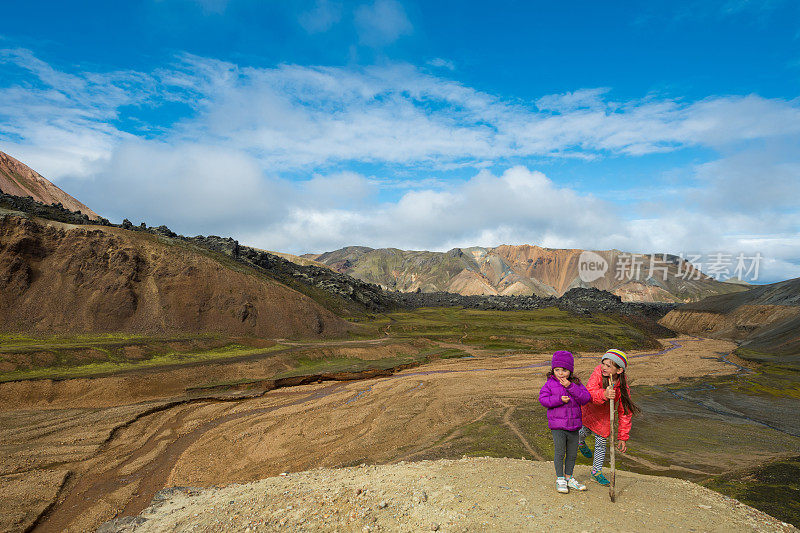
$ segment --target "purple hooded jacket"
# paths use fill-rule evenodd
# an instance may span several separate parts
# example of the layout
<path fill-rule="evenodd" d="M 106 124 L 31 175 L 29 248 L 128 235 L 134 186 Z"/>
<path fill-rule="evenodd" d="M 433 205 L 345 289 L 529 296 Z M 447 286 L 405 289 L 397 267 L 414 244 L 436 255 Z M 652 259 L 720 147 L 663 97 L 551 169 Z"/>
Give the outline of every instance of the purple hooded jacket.
<path fill-rule="evenodd" d="M 540 391 L 539 400 L 542 405 L 547 408 L 548 425 L 550 429 L 558 429 L 572 431 L 580 429 L 582 425 L 581 406 L 591 401 L 591 395 L 584 385 L 572 382 L 566 389 L 555 376 L 548 376 L 547 381 Z M 564 394 L 570 397 L 569 403 L 564 403 L 561 398 Z"/>

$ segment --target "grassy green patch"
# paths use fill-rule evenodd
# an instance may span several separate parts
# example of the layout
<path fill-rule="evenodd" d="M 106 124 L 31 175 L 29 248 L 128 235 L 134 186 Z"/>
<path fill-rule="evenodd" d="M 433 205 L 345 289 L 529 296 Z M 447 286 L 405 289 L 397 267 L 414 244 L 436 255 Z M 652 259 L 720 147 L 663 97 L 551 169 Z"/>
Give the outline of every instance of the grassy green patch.
<path fill-rule="evenodd" d="M 759 363 L 764 363 L 783 364 L 796 369 L 800 369 L 800 355 L 795 351 L 784 352 L 757 350 L 749 348 L 739 347 L 732 352 L 743 359 Z"/>
<path fill-rule="evenodd" d="M 756 394 L 770 397 L 800 399 L 800 365 L 796 366 L 791 364 L 773 363 L 761 363 L 757 371 L 746 374 L 730 380 L 731 385 L 740 393 Z"/>
<path fill-rule="evenodd" d="M 520 351 L 531 351 L 532 345 L 512 340 L 504 339 L 485 340 L 483 339 L 465 339 L 465 344 L 476 346 L 488 350 Z"/>
<path fill-rule="evenodd" d="M 470 357 L 469 353 L 463 350 L 456 348 L 445 348 L 440 347 L 423 350 L 420 355 L 431 359 L 454 359 L 466 357 Z"/>
<path fill-rule="evenodd" d="M 800 365 L 796 365 L 789 362 L 761 362 L 754 369 L 734 375 L 711 380 L 707 379 L 703 382 L 729 387 L 739 394 L 743 394 L 773 398 L 800 399 Z"/>
<path fill-rule="evenodd" d="M 707 480 L 703 483 L 706 487 L 734 498 L 740 501 L 765 512 L 772 516 L 796 526 L 800 526 L 800 455 L 792 458 L 780 460 L 771 463 L 751 470 L 730 473 Z"/>
<path fill-rule="evenodd" d="M 387 335 L 402 338 L 425 338 L 446 342 L 458 342 L 490 350 L 549 351 L 565 348 L 575 351 L 601 351 L 612 345 L 625 349 L 637 349 L 659 346 L 655 339 L 643 329 L 614 317 L 598 315 L 590 316 L 576 316 L 556 308 L 524 311 L 485 311 L 454 308 L 422 308 L 417 310 L 391 313 L 360 322 L 362 329 L 356 336 L 372 336 Z"/>
<path fill-rule="evenodd" d="M 73 360 L 65 362 L 56 358 L 59 364 L 14 370 L 0 374 L 0 382 L 19 380 L 38 379 L 62 379 L 93 376 L 143 368 L 148 368 L 179 364 L 190 364 L 239 357 L 278 350 L 286 347 L 278 344 L 267 347 L 256 347 L 232 343 L 225 343 L 224 345 L 206 349 L 179 352 L 175 350 L 157 354 L 150 354 L 147 358 L 139 360 L 125 360 L 109 350 L 89 344 L 89 348 L 107 356 L 104 360 L 97 360 L 84 364 Z M 52 352 L 59 355 L 59 349 Z"/>
<path fill-rule="evenodd" d="M 415 355 L 403 355 L 372 360 L 347 357 L 337 357 L 315 358 L 299 357 L 291 363 L 294 368 L 274 376 L 277 379 L 305 375 L 312 375 L 330 373 L 349 373 L 362 372 L 368 370 L 385 370 L 408 364 L 420 364 L 429 360 L 424 355 L 419 354 Z"/>
<path fill-rule="evenodd" d="M 485 457 L 502 457 L 531 459 L 532 457 L 518 437 L 503 421 L 505 409 L 499 408 L 488 413 L 481 419 L 461 426 L 444 435 L 425 450 L 413 454 L 413 460 L 428 459 L 452 459 L 464 456 Z M 553 453 L 552 437 L 547 425 L 545 410 L 537 401 L 517 407 L 512 416 L 512 420 L 520 430 L 530 445 L 543 457 L 552 459 Z"/>
<path fill-rule="evenodd" d="M 530 454 L 525 449 L 517 437 L 502 421 L 503 412 L 499 409 L 488 414 L 480 420 L 465 425 L 458 428 L 441 438 L 425 451 L 415 454 L 414 459 L 450 459 L 459 458 L 465 455 L 476 457 L 491 457 L 530 458 Z"/>
<path fill-rule="evenodd" d="M 78 334 L 43 336 L 38 337 L 17 333 L 0 333 L 0 351 L 12 351 L 29 348 L 44 347 L 48 348 L 57 347 L 80 347 L 123 344 L 135 344 L 144 342 L 163 341 L 193 340 L 201 338 L 217 338 L 213 335 L 195 335 L 160 337 L 150 337 L 138 334 L 117 333 Z"/>
<path fill-rule="evenodd" d="M 554 449 L 552 435 L 548 425 L 546 410 L 538 401 L 533 401 L 518 405 L 512 415 L 512 419 L 531 446 L 546 460 L 552 460 L 554 453 Z"/>

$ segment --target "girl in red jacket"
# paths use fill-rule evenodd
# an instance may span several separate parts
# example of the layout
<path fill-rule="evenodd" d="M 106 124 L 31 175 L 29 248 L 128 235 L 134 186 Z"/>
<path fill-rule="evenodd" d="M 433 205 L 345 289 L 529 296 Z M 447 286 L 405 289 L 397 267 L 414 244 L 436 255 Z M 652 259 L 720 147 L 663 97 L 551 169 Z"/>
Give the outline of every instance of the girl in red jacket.
<path fill-rule="evenodd" d="M 579 450 L 587 458 L 593 458 L 592 478 L 602 485 L 611 484 L 602 472 L 606 449 L 606 440 L 610 434 L 610 425 L 609 400 L 616 399 L 618 419 L 617 447 L 621 453 L 626 453 L 632 416 L 640 411 L 631 399 L 625 373 L 627 366 L 627 356 L 619 349 L 610 349 L 601 357 L 601 364 L 595 368 L 586 386 L 591 396 L 591 401 L 582 407 L 582 416 L 583 426 L 579 432 Z M 594 455 L 585 443 L 585 438 L 591 432 L 595 437 Z M 613 388 L 609 381 L 613 378 Z"/>

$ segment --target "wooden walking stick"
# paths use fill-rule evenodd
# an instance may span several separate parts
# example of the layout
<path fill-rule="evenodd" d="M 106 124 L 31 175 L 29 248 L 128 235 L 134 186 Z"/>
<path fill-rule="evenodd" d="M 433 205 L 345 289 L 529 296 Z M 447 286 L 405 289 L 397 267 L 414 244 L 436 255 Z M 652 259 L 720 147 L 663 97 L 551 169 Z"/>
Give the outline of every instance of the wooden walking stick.
<path fill-rule="evenodd" d="M 610 432 L 609 439 L 611 456 L 610 454 L 610 464 L 611 476 L 609 489 L 609 493 L 611 502 L 615 502 L 615 462 L 616 428 L 616 405 L 615 398 L 611 398 L 609 403 L 610 405 Z M 614 386 L 613 376 L 609 376 L 609 380 L 612 391 Z"/>

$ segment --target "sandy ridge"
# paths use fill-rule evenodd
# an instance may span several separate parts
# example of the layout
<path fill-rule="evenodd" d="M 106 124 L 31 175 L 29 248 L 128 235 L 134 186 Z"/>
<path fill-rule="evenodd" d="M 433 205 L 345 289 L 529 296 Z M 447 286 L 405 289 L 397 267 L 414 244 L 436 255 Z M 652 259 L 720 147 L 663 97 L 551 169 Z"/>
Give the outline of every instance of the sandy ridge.
<path fill-rule="evenodd" d="M 138 518 L 106 523 L 100 532 L 211 531 L 460 531 L 689 531 L 798 531 L 793 527 L 728 497 L 683 480 L 621 472 L 617 476 L 617 504 L 610 504 L 607 489 L 590 482 L 587 491 L 562 495 L 555 492 L 552 462 L 531 462 L 523 459 L 466 458 L 458 459 L 306 471 L 268 478 L 249 484 L 203 489 L 167 489 Z M 587 479 L 588 467 L 577 466 L 576 477 Z"/>

